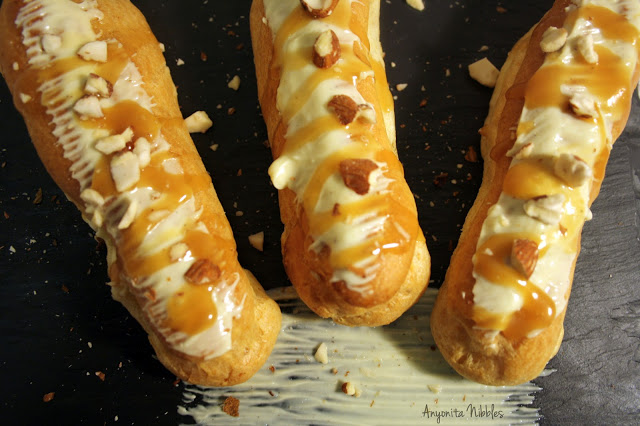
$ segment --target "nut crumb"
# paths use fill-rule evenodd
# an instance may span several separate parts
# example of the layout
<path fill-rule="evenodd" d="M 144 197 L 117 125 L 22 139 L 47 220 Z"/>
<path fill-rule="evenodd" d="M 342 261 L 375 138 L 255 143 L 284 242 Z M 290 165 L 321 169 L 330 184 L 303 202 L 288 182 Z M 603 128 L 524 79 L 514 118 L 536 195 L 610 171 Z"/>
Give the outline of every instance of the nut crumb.
<path fill-rule="evenodd" d="M 55 392 L 49 392 L 43 396 L 43 402 L 49 402 L 54 399 L 55 393 Z"/>
<path fill-rule="evenodd" d="M 468 66 L 468 70 L 471 77 L 478 82 L 483 85 L 491 88 L 495 87 L 496 82 L 499 75 L 499 70 L 485 57 L 480 60 L 473 63 Z"/>
<path fill-rule="evenodd" d="M 263 251 L 264 247 L 264 231 L 262 231 L 255 234 L 250 235 L 248 238 L 250 245 L 256 249 L 260 251 Z"/>
<path fill-rule="evenodd" d="M 204 111 L 196 111 L 184 120 L 185 123 L 190 134 L 191 133 L 205 133 L 213 124 L 207 113 Z"/>
<path fill-rule="evenodd" d="M 233 417 L 239 417 L 239 405 L 240 403 L 238 399 L 232 396 L 230 396 L 225 399 L 222 409 L 225 413 Z"/>
<path fill-rule="evenodd" d="M 239 90 L 240 85 L 241 81 L 239 76 L 237 75 L 236 74 L 228 84 L 228 87 L 236 91 Z"/>
<path fill-rule="evenodd" d="M 438 384 L 434 385 L 428 385 L 428 389 L 432 392 L 436 394 L 440 393 L 442 390 L 442 386 Z"/>
<path fill-rule="evenodd" d="M 402 91 L 406 89 L 408 85 L 407 83 L 401 83 L 396 85 L 396 88 L 398 91 Z"/>
<path fill-rule="evenodd" d="M 411 7 L 419 11 L 423 11 L 425 7 L 424 4 L 423 0 L 406 0 L 406 3 Z"/>
<path fill-rule="evenodd" d="M 106 374 L 100 371 L 96 371 L 95 374 L 101 381 L 104 381 L 106 376 L 104 375 Z"/>
<path fill-rule="evenodd" d="M 329 360 L 328 361 L 328 357 L 327 346 L 326 345 L 323 341 L 318 347 L 313 357 L 317 360 L 316 361 L 323 364 L 327 364 Z"/>

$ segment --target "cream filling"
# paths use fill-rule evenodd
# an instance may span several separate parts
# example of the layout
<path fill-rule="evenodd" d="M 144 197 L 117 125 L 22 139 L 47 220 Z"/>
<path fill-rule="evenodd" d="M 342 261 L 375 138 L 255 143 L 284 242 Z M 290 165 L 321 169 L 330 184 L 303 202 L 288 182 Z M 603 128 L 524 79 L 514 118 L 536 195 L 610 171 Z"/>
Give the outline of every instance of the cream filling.
<path fill-rule="evenodd" d="M 529 157 L 557 158 L 561 153 L 570 153 L 581 158 L 593 169 L 597 156 L 607 144 L 611 145 L 611 128 L 616 117 L 602 115 L 605 127 L 606 140 L 602 140 L 600 129 L 596 124 L 578 119 L 554 107 L 530 109 L 524 107 L 520 121 L 535 123 L 532 130 L 519 136 L 510 152 L 515 154 L 527 144 L 531 144 Z M 548 249 L 539 259 L 533 274 L 528 280 L 548 294 L 555 303 L 556 315 L 560 315 L 567 306 L 571 269 L 577 255 L 575 248 L 565 248 L 561 242 L 552 238 L 546 242 Z M 490 209 L 482 228 L 477 247 L 478 250 L 485 241 L 495 235 L 506 233 L 526 233 L 551 236 L 555 227 L 547 225 L 528 216 L 523 209 L 524 202 L 502 194 L 496 204 Z M 573 28 L 566 28 L 569 32 L 568 40 L 556 61 L 551 61 L 548 55 L 543 66 L 560 63 L 571 64 L 577 52 L 574 47 L 579 37 L 587 33 L 592 34 L 595 44 L 605 47 L 620 57 L 631 74 L 637 63 L 637 49 L 628 43 L 604 38 L 599 29 L 593 27 L 590 22 L 580 18 Z M 515 290 L 492 282 L 476 273 L 474 268 L 473 275 L 476 281 L 473 288 L 474 304 L 492 313 L 508 315 L 520 310 L 523 302 L 521 297 Z M 579 222 L 591 219 L 591 214 L 588 205 L 591 181 L 573 189 L 577 194 L 578 205 L 574 205 L 568 199 L 563 206 L 563 215 L 572 215 L 579 218 Z M 640 29 L 640 3 L 636 1 L 615 1 L 597 0 L 593 1 L 581 1 L 582 5 L 592 4 L 602 6 L 626 16 L 636 27 Z M 511 167 L 522 161 L 514 158 Z M 529 337 L 536 335 L 542 330 L 534 330 Z M 589 89 L 583 86 L 579 89 L 587 93 Z"/>
<path fill-rule="evenodd" d="M 308 184 L 320 164 L 329 156 L 346 148 L 350 143 L 350 134 L 344 130 L 329 131 L 292 152 L 282 155 L 269 167 L 269 174 L 275 187 L 279 189 L 289 188 L 295 192 L 298 200 L 302 200 Z M 311 50 L 319 34 L 328 29 L 334 30 L 344 50 L 360 39 L 349 30 L 332 25 L 318 19 L 291 35 L 284 44 L 282 55 L 284 61 L 276 103 L 279 111 L 284 113 L 304 88 L 305 83 L 317 70 L 309 57 L 309 64 L 292 70 L 286 59 Z M 302 107 L 294 113 L 287 123 L 286 137 L 291 137 L 311 123 L 332 113 L 326 106 L 334 95 L 348 95 L 358 104 L 368 104 L 356 88 L 357 79 L 370 77 L 373 71 L 362 73 L 352 81 L 329 79 L 320 83 Z M 314 241 L 310 248 L 317 251 L 326 243 L 333 253 L 352 248 L 364 243 L 376 233 L 383 230 L 387 216 L 377 216 L 375 212 L 365 212 L 350 223 L 337 223 L 322 235 L 313 235 Z M 336 204 L 343 205 L 360 201 L 366 197 L 375 196 L 386 191 L 391 181 L 381 172 L 388 169 L 385 163 L 378 163 L 379 169 L 369 177 L 371 187 L 368 194 L 360 195 L 346 187 L 341 176 L 337 173 L 329 177 L 324 183 L 317 202 L 313 208 L 314 214 L 332 210 Z M 377 268 L 373 267 L 377 253 L 352 266 L 364 269 L 365 276 L 358 275 L 347 269 L 336 269 L 331 281 L 344 281 L 350 290 L 362 292 L 372 290 L 363 285 L 375 279 Z M 297 8 L 301 7 L 299 0 L 264 0 L 266 18 L 274 38 L 289 15 Z M 340 67 L 342 59 L 333 66 Z"/>
<path fill-rule="evenodd" d="M 212 327 L 192 336 L 163 327 L 167 302 L 184 282 L 184 275 L 195 260 L 189 251 L 184 257 L 147 277 L 141 283 L 128 283 L 140 292 L 152 288 L 156 295 L 156 300 L 142 307 L 147 319 L 158 329 L 173 348 L 188 355 L 211 358 L 221 355 L 231 349 L 232 320 L 241 314 L 243 303 L 237 304 L 233 301 L 234 290 L 239 280 L 238 276 L 229 277 L 211 291 L 212 300 L 217 310 L 217 318 Z M 80 47 L 100 37 L 94 33 L 91 20 L 103 18 L 95 0 L 86 0 L 81 2 L 48 0 L 26 0 L 14 23 L 21 29 L 30 64 L 35 67 L 43 67 L 54 61 L 75 56 Z M 88 75 L 95 70 L 95 65 L 89 63 L 70 70 L 57 78 L 43 83 L 38 89 L 54 126 L 53 133 L 63 149 L 64 157 L 72 162 L 71 171 L 73 178 L 79 182 L 81 191 L 90 187 L 94 170 L 103 155 L 93 147 L 96 141 L 108 135 L 108 131 L 83 127 L 72 110 L 76 101 L 83 96 L 84 83 Z M 117 242 L 122 235 L 118 225 L 130 205 L 136 204 L 134 220 L 164 197 L 149 187 L 135 186 L 111 199 L 107 210 L 104 206 L 84 205 L 85 219 L 99 235 L 107 234 Z M 138 251 L 141 256 L 149 256 L 183 239 L 190 228 L 209 232 L 198 219 L 201 212 L 196 211 L 195 201 L 189 198 L 174 210 L 158 220 L 157 224 L 145 237 Z M 152 112 L 153 100 L 144 90 L 142 76 L 134 63 L 129 61 L 114 84 L 112 97 L 100 100 L 101 108 L 112 107 L 125 100 L 132 101 Z M 42 40 L 43 35 L 60 36 L 60 44 L 54 50 L 44 50 Z M 160 134 L 152 143 L 150 156 L 168 149 L 169 145 Z M 163 166 L 178 174 L 183 172 L 178 158 L 164 161 Z M 99 226 L 87 216 L 97 212 L 106 217 L 104 226 Z M 109 245 L 108 261 L 111 265 L 116 259 L 115 246 Z"/>

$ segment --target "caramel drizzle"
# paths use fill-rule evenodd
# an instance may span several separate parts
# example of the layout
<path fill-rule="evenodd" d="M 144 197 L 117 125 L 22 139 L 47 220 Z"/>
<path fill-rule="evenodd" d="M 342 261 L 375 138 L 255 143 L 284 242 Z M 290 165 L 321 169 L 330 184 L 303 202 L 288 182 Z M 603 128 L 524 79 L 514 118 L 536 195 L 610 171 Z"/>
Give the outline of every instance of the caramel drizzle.
<path fill-rule="evenodd" d="M 101 156 L 95 165 L 88 165 L 84 168 L 90 188 L 97 191 L 105 199 L 104 210 L 106 218 L 103 227 L 112 236 L 118 255 L 117 263 L 111 265 L 110 276 L 128 276 L 127 282 L 150 319 L 172 343 L 179 343 L 212 327 L 219 317 L 213 295 L 215 288 L 225 281 L 228 285 L 242 273 L 235 259 L 235 243 L 230 234 L 219 238 L 197 227 L 194 218 L 180 223 L 185 226 L 169 235 L 186 244 L 189 250 L 179 262 L 207 258 L 224 270 L 226 276 L 209 285 L 197 285 L 186 282 L 171 296 L 162 300 L 157 299 L 157 286 L 170 284 L 170 277 L 160 278 L 159 272 L 176 263 L 169 255 L 170 247 L 150 253 L 142 248 L 146 236 L 161 224 L 162 220 L 153 222 L 149 216 L 160 210 L 175 211 L 182 205 L 195 199 L 195 194 L 210 190 L 211 183 L 207 174 L 186 170 L 179 174 L 168 173 L 163 164 L 166 160 L 180 160 L 170 147 L 152 150 L 149 164 L 140 169 L 140 179 L 133 189 L 120 193 L 116 189 L 110 170 L 110 160 L 117 153 Z M 122 100 L 103 110 L 104 118 L 80 119 L 74 114 L 70 120 L 61 121 L 70 110 L 63 108 L 69 97 L 78 99 L 84 94 L 76 89 L 67 95 L 68 87 L 55 87 L 53 83 L 62 81 L 66 78 L 83 78 L 90 73 L 97 74 L 112 83 L 116 82 L 130 60 L 120 43 L 109 41 L 108 46 L 108 60 L 105 64 L 86 61 L 76 56 L 61 58 L 30 69 L 41 86 L 41 102 L 58 126 L 70 129 L 74 126 L 91 131 L 97 129 L 105 130 L 109 134 L 118 134 L 130 127 L 135 135 L 124 150 L 131 150 L 133 142 L 142 136 L 150 142 L 166 137 L 170 139 L 177 125 L 183 125 L 181 117 L 170 118 L 158 117 L 138 103 L 130 100 Z M 143 191 L 157 194 L 158 199 L 151 202 L 149 207 L 137 213 L 136 218 L 128 228 L 118 231 L 117 226 L 126 206 L 125 194 L 134 194 Z M 73 139 L 67 143 L 76 153 L 68 158 L 75 164 L 86 162 Z M 42 2 L 33 2 L 24 13 L 40 13 Z M 47 15 L 41 15 L 37 20 L 29 19 L 24 25 L 47 19 Z M 217 219 L 206 216 L 207 224 L 218 226 Z M 225 304 L 232 300 L 225 296 Z M 70 134 L 68 129 L 60 135 Z"/>
<path fill-rule="evenodd" d="M 495 314 L 473 305 L 472 317 L 477 326 L 484 329 L 499 330 L 510 340 L 519 341 L 535 331 L 548 327 L 557 314 L 554 301 L 542 290 L 535 286 L 509 264 L 509 253 L 515 240 L 525 238 L 539 242 L 547 248 L 554 244 L 560 244 L 568 252 L 574 252 L 589 202 L 581 194 L 554 175 L 551 159 L 531 157 L 512 164 L 506 175 L 503 186 L 503 194 L 522 200 L 553 194 L 563 194 L 565 198 L 561 222 L 557 227 L 547 226 L 543 235 L 499 234 L 488 238 L 477 250 L 474 259 L 474 272 L 493 283 L 513 289 L 522 299 L 524 304 L 520 310 L 511 314 Z M 599 58 L 596 64 L 588 64 L 577 51 L 569 64 L 558 61 L 559 53 L 547 54 L 545 64 L 538 69 L 526 86 L 515 87 L 506 95 L 511 98 L 524 97 L 524 106 L 530 110 L 537 108 L 557 108 L 571 115 L 568 98 L 561 91 L 561 85 L 584 85 L 596 99 L 600 115 L 592 118 L 580 118 L 592 122 L 599 129 L 600 143 L 597 150 L 593 174 L 596 182 L 602 179 L 610 147 L 607 134 L 606 123 L 620 119 L 627 111 L 632 90 L 629 86 L 633 72 L 623 60 L 605 47 L 595 46 Z M 638 48 L 638 30 L 624 17 L 604 7 L 590 5 L 574 10 L 566 17 L 565 28 L 573 26 L 579 17 L 588 20 L 606 39 L 626 42 Z M 536 125 L 531 122 L 520 122 L 517 129 L 517 136 L 536 131 Z M 491 154 L 492 158 L 502 157 L 508 148 L 498 143 Z"/>
<path fill-rule="evenodd" d="M 321 20 L 328 25 L 349 30 L 360 38 L 354 44 L 341 42 L 341 59 L 329 69 L 318 69 L 305 81 L 280 112 L 285 123 L 289 123 L 294 115 L 307 103 L 319 85 L 326 80 L 341 80 L 358 88 L 361 74 L 373 72 L 374 77 L 368 76 L 366 80 L 373 78 L 374 95 L 360 92 L 366 101 L 374 104 L 376 112 L 376 126 L 384 130 L 377 133 L 384 136 L 380 139 L 373 130 L 372 124 L 357 120 L 344 127 L 333 114 L 324 115 L 288 135 L 283 151 L 274 155 L 291 154 L 308 144 L 313 144 L 322 136 L 332 131 L 341 129 L 348 133 L 349 143 L 343 148 L 332 154 L 318 165 L 302 194 L 297 194 L 309 220 L 310 235 L 317 238 L 339 223 L 352 223 L 359 218 L 370 215 L 385 218 L 384 230 L 367 236 L 364 242 L 340 251 L 330 251 L 329 262 L 333 270 L 341 269 L 356 270 L 355 265 L 364 263 L 385 253 L 405 253 L 417 236 L 416 213 L 410 208 L 402 205 L 390 195 L 401 176 L 395 176 L 385 191 L 368 195 L 359 201 L 347 204 L 340 204 L 336 211 L 316 212 L 316 206 L 326 181 L 338 172 L 340 161 L 351 158 L 369 158 L 394 170 L 402 170 L 384 127 L 383 112 L 391 111 L 393 106 L 384 71 L 384 66 L 373 59 L 368 51 L 369 41 L 366 34 L 357 32 L 358 25 L 352 25 L 356 8 L 367 8 L 363 3 L 342 0 L 331 15 Z M 284 47 L 290 37 L 310 24 L 314 20 L 300 7 L 294 10 L 283 23 L 274 38 L 275 64 L 282 67 L 282 74 L 300 69 L 311 62 L 311 52 L 305 49 L 285 53 Z"/>

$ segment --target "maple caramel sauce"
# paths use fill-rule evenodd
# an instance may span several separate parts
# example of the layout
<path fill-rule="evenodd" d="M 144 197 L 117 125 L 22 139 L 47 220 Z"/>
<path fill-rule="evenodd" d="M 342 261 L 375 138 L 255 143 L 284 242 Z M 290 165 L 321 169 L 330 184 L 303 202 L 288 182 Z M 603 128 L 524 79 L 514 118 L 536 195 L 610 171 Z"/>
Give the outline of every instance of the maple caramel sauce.
<path fill-rule="evenodd" d="M 520 310 L 510 315 L 498 314 L 491 313 L 482 308 L 473 307 L 473 318 L 477 327 L 485 329 L 500 330 L 508 339 L 517 340 L 524 338 L 533 331 L 546 328 L 555 319 L 555 303 L 544 291 L 532 283 L 522 274 L 514 269 L 509 263 L 513 243 L 516 239 L 527 238 L 538 243 L 540 252 L 544 253 L 545 245 L 540 243 L 539 236 L 533 235 L 507 234 L 500 234 L 489 238 L 478 250 L 476 254 L 476 273 L 490 281 L 511 288 L 523 299 L 523 305 Z"/>
<path fill-rule="evenodd" d="M 537 159 L 520 162 L 512 166 L 508 171 L 503 183 L 503 193 L 512 197 L 524 200 L 528 200 L 537 197 L 564 192 L 565 187 L 564 182 L 553 173 L 549 166 L 545 165 L 542 159 Z"/>
<path fill-rule="evenodd" d="M 217 311 L 214 303 L 212 294 L 215 283 L 198 285 L 185 282 L 167 302 L 167 316 L 163 325 L 177 331 L 180 331 L 188 335 L 195 335 L 213 326 L 217 319 Z"/>

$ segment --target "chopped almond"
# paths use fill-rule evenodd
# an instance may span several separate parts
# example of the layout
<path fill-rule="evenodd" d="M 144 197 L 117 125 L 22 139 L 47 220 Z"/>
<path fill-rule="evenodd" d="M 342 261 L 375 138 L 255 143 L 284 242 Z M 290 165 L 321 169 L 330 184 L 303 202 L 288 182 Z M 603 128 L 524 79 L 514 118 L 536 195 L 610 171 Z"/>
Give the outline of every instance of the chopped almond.
<path fill-rule="evenodd" d="M 263 251 L 264 247 L 264 232 L 262 231 L 255 234 L 250 235 L 248 238 L 250 245 L 256 249 L 260 251 Z"/>
<path fill-rule="evenodd" d="M 566 42 L 568 35 L 567 30 L 563 28 L 559 28 L 551 26 L 543 33 L 540 45 L 543 52 L 547 53 L 554 52 L 559 50 L 563 47 Z"/>
<path fill-rule="evenodd" d="M 483 85 L 491 88 L 495 87 L 496 82 L 499 75 L 499 71 L 486 57 L 468 66 L 469 73 L 472 78 L 478 82 Z"/>
<path fill-rule="evenodd" d="M 568 153 L 564 153 L 559 156 L 554 165 L 554 173 L 574 188 L 582 185 L 589 181 L 592 177 L 592 171 L 588 164 L 579 157 Z"/>
<path fill-rule="evenodd" d="M 526 239 L 516 239 L 513 244 L 511 255 L 511 265 L 519 272 L 527 278 L 530 278 L 534 271 L 538 260 L 538 244 L 533 241 Z"/>
<path fill-rule="evenodd" d="M 344 95 L 336 95 L 330 100 L 328 104 L 328 108 L 334 112 L 338 119 L 343 125 L 347 125 L 354 121 L 357 115 L 358 111 L 358 105 L 351 97 Z"/>
<path fill-rule="evenodd" d="M 340 0 L 300 0 L 302 7 L 315 19 L 321 19 L 331 15 L 333 11 L 336 7 L 339 1 Z"/>
<path fill-rule="evenodd" d="M 424 4 L 423 0 L 406 0 L 407 4 L 413 8 L 419 11 L 423 11 L 425 7 Z"/>
<path fill-rule="evenodd" d="M 87 61 L 94 61 L 103 63 L 107 62 L 107 45 L 106 41 L 93 41 L 86 44 L 79 49 L 77 53 L 81 58 Z"/>
<path fill-rule="evenodd" d="M 358 194 L 363 195 L 369 192 L 370 186 L 369 177 L 370 173 L 378 168 L 377 164 L 371 160 L 367 159 L 347 159 L 340 162 L 339 168 L 344 182 L 346 186 Z"/>
<path fill-rule="evenodd" d="M 313 357 L 317 360 L 316 361 L 323 364 L 327 364 L 329 360 L 328 359 L 328 353 L 326 344 L 323 341 L 318 347 Z"/>
<path fill-rule="evenodd" d="M 110 97 L 113 91 L 113 87 L 111 83 L 102 77 L 96 74 L 91 73 L 87 79 L 84 89 L 85 94 L 98 96 L 107 98 Z"/>
<path fill-rule="evenodd" d="M 185 274 L 185 279 L 192 284 L 205 284 L 216 281 L 221 275 L 220 269 L 208 259 L 197 259 Z"/>
<path fill-rule="evenodd" d="M 190 134 L 191 133 L 205 133 L 213 124 L 207 113 L 204 111 L 196 111 L 184 120 L 185 123 Z"/>
<path fill-rule="evenodd" d="M 99 100 L 96 96 L 84 96 L 77 101 L 74 105 L 73 110 L 79 115 L 81 119 L 94 118 L 99 118 L 103 117 L 103 114 Z"/>
<path fill-rule="evenodd" d="M 329 68 L 335 64 L 340 59 L 341 53 L 340 43 L 338 38 L 334 31 L 329 29 L 320 34 L 314 43 L 312 56 L 313 62 L 318 68 L 324 69 Z"/>

